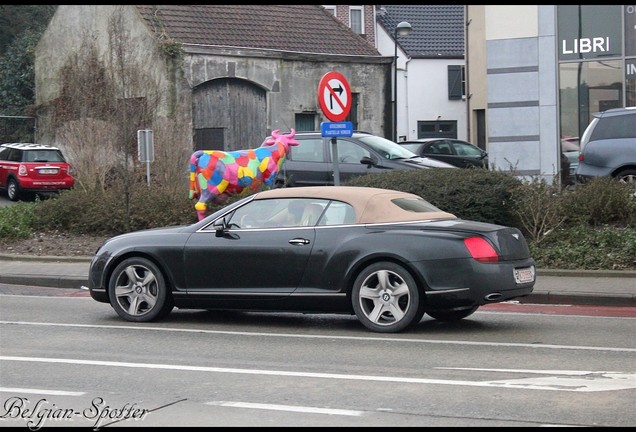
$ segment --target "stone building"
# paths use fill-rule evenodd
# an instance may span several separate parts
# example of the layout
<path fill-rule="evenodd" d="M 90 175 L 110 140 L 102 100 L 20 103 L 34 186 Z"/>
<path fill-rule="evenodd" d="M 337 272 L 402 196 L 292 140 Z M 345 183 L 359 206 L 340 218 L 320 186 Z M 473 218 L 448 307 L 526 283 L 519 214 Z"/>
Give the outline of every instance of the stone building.
<path fill-rule="evenodd" d="M 319 5 L 86 5 L 80 6 L 60 5 L 40 41 L 36 50 L 35 69 L 40 142 L 55 142 L 55 103 L 65 90 L 63 82 L 65 68 L 86 46 L 90 46 L 115 80 L 115 87 L 121 90 L 122 98 L 137 103 L 151 93 L 158 94 L 155 116 L 173 118 L 192 126 L 192 149 L 217 149 L 230 150 L 257 147 L 272 130 L 319 130 L 321 121 L 328 121 L 321 111 L 317 95 L 319 81 L 328 71 L 338 71 L 346 77 L 350 85 L 354 103 L 348 119 L 358 129 L 385 136 L 390 133 L 391 58 L 380 55 L 374 45 L 352 31 Z M 128 87 L 124 85 L 128 70 L 137 70 L 146 86 Z M 125 62 L 116 51 L 125 46 Z M 153 128 L 150 124 L 139 124 L 139 128 Z"/>

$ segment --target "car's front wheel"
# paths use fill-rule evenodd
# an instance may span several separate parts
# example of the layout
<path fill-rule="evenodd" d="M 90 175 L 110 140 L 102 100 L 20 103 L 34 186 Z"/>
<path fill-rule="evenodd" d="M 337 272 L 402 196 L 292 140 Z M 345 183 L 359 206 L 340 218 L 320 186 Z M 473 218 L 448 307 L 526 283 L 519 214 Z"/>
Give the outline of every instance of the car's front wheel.
<path fill-rule="evenodd" d="M 12 201 L 18 201 L 20 195 L 19 186 L 17 182 L 14 178 L 12 178 L 8 180 L 7 187 L 7 194 L 8 198 Z"/>
<path fill-rule="evenodd" d="M 419 322 L 424 312 L 420 300 L 420 293 L 414 278 L 404 267 L 392 262 L 378 262 L 369 266 L 361 272 L 355 280 L 352 292 L 352 304 L 355 314 L 364 326 L 375 332 L 390 333 L 399 332 Z"/>
<path fill-rule="evenodd" d="M 108 289 L 111 306 L 124 319 L 135 322 L 146 322 L 161 319 L 171 312 L 174 306 L 173 300 L 163 275 L 158 267 L 150 260 L 140 257 L 133 257 L 125 260 L 116 267 L 111 276 Z"/>

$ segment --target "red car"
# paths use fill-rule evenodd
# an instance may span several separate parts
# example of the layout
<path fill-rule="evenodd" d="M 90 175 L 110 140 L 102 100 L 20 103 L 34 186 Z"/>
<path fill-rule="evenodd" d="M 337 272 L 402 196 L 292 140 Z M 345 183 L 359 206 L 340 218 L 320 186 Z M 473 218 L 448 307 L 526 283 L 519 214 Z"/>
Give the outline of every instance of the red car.
<path fill-rule="evenodd" d="M 9 143 L 0 145 L 0 190 L 6 190 L 9 200 L 16 201 L 36 194 L 56 193 L 64 189 L 71 189 L 74 185 L 75 181 L 71 174 L 71 166 L 66 161 L 62 153 L 58 148 L 49 145 L 26 143 Z"/>

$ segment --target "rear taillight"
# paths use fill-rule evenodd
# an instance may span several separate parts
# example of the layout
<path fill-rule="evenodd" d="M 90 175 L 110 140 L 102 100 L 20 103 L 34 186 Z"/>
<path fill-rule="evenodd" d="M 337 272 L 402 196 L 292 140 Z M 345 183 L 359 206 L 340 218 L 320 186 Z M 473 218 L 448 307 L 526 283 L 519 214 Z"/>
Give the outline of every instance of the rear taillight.
<path fill-rule="evenodd" d="M 22 176 L 26 176 L 27 174 L 27 169 L 26 165 L 20 164 L 19 167 L 18 171 L 18 175 Z"/>
<path fill-rule="evenodd" d="M 581 151 L 578 156 L 578 160 L 581 161 L 585 160 L 584 159 L 583 154 Z"/>
<path fill-rule="evenodd" d="M 480 262 L 498 262 L 499 257 L 497 253 L 491 245 L 491 244 L 484 239 L 480 237 L 471 237 L 463 240 L 467 248 L 473 259 Z"/>

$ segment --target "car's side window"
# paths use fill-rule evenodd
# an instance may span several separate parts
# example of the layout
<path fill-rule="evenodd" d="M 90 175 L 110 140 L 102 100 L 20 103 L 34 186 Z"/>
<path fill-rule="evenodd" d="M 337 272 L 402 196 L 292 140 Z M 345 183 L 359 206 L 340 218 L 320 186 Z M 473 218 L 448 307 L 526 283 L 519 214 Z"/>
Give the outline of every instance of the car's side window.
<path fill-rule="evenodd" d="M 332 225 L 351 224 L 355 223 L 355 211 L 352 206 L 346 203 L 338 201 L 332 201 L 326 210 L 324 215 L 319 224 L 320 225 Z"/>
<path fill-rule="evenodd" d="M 440 154 L 444 154 L 449 155 L 453 154 L 453 152 L 451 146 L 448 142 L 444 141 L 441 141 L 432 145 L 438 150 L 434 153 Z"/>
<path fill-rule="evenodd" d="M 353 142 L 345 140 L 338 140 L 337 144 L 338 158 L 340 163 L 345 163 L 360 164 L 360 160 L 365 156 L 370 157 L 370 152 Z"/>
<path fill-rule="evenodd" d="M 254 200 L 249 202 L 234 211 L 229 218 L 228 225 L 230 229 L 276 228 L 281 228 L 305 226 L 315 226 L 319 221 L 322 215 L 324 209 L 327 205 L 327 201 L 323 200 L 296 198 L 280 198 L 282 199 Z"/>
<path fill-rule="evenodd" d="M 19 150 L 15 149 L 11 149 L 11 150 L 7 159 L 8 161 L 15 162 L 21 162 L 22 154 L 23 153 Z"/>
<path fill-rule="evenodd" d="M 290 155 L 290 159 L 295 161 L 318 162 L 324 162 L 324 148 L 322 139 L 318 138 L 319 139 L 307 139 L 299 140 L 299 145 L 291 148 Z"/>
<path fill-rule="evenodd" d="M 458 155 L 478 156 L 482 155 L 479 149 L 473 146 L 462 143 L 458 143 L 456 142 L 452 145 L 454 145 L 455 150 Z"/>

